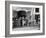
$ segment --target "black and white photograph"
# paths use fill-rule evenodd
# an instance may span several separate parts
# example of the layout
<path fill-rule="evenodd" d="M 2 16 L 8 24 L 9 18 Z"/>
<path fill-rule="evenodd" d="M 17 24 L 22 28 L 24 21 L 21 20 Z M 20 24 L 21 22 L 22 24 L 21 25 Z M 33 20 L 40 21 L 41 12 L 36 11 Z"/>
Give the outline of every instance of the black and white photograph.
<path fill-rule="evenodd" d="M 12 30 L 16 30 L 14 31 L 19 30 L 40 30 L 40 11 L 39 13 L 40 8 L 34 8 L 22 7 L 15 7 L 17 8 L 13 7 L 12 10 L 12 14 L 13 12 L 12 17 L 13 15 L 12 20 Z"/>

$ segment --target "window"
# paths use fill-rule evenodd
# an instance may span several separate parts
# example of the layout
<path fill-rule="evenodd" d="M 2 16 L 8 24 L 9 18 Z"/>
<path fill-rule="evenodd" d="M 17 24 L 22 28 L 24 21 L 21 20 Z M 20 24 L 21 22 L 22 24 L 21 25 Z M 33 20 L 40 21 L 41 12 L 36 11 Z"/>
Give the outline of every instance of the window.
<path fill-rule="evenodd" d="M 36 15 L 35 16 L 36 22 L 40 21 L 40 14 Z"/>
<path fill-rule="evenodd" d="M 39 8 L 35 8 L 35 11 L 36 13 L 39 12 Z"/>

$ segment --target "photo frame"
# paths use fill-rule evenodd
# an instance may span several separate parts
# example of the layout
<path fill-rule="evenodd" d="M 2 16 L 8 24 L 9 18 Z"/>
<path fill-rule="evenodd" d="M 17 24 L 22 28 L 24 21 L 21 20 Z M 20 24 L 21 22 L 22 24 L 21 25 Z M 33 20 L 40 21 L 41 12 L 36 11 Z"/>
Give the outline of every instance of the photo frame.
<path fill-rule="evenodd" d="M 45 24 L 45 19 L 43 18 L 45 18 L 44 14 L 45 16 L 45 10 L 44 12 L 45 8 L 45 7 L 44 3 L 39 3 L 31 2 L 27 2 L 13 1 L 5 1 L 5 35 L 6 37 L 10 37 L 23 36 L 27 36 L 40 35 L 44 35 L 45 34 L 45 30 L 44 27 L 45 29 L 45 25 L 44 22 Z"/>

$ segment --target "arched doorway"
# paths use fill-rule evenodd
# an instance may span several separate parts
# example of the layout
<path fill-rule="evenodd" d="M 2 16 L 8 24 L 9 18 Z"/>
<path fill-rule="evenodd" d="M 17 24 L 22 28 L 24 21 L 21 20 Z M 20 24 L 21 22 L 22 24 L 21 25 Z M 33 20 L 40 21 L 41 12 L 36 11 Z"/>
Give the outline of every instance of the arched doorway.
<path fill-rule="evenodd" d="M 26 11 L 22 10 L 21 10 L 17 12 L 18 16 L 18 20 L 21 16 L 20 24 L 21 24 L 20 26 L 22 27 L 24 25 L 22 25 L 22 21 L 26 16 Z"/>

